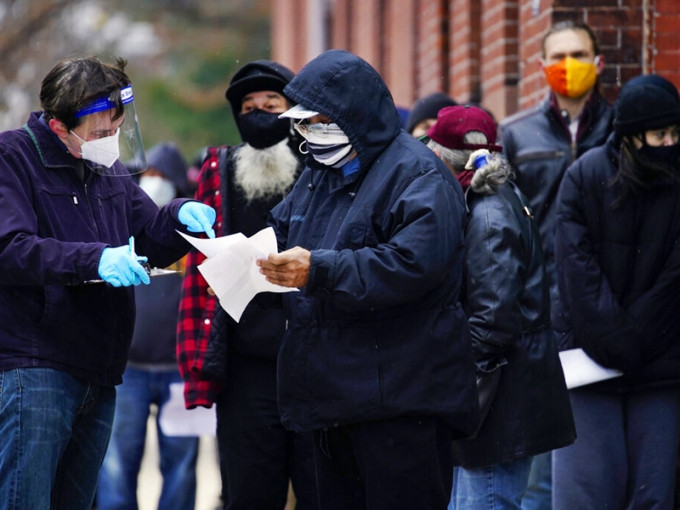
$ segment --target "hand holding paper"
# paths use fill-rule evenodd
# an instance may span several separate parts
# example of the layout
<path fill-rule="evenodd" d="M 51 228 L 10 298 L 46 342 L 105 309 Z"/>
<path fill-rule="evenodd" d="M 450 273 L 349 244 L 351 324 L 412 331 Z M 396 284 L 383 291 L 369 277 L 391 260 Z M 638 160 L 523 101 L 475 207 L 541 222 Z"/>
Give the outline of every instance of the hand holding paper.
<path fill-rule="evenodd" d="M 178 221 L 187 227 L 190 232 L 205 232 L 209 238 L 215 238 L 215 233 L 212 227 L 215 221 L 216 213 L 213 208 L 205 204 L 195 201 L 190 201 L 183 204 L 178 211 Z"/>
<path fill-rule="evenodd" d="M 238 322 L 245 308 L 255 295 L 261 292 L 290 292 L 298 289 L 285 287 L 268 282 L 257 266 L 256 261 L 267 257 L 271 253 L 277 253 L 276 238 L 273 229 L 269 226 L 249 238 L 240 233 L 213 239 L 199 239 L 180 233 L 191 244 L 208 257 L 198 268 L 201 273 L 218 298 L 220 304 L 231 317 Z"/>
<path fill-rule="evenodd" d="M 309 272 L 311 261 L 311 252 L 300 247 L 295 247 L 278 254 L 272 254 L 266 259 L 259 259 L 257 263 L 268 282 L 278 285 L 289 287 L 301 288 L 306 286 L 309 276 Z"/>

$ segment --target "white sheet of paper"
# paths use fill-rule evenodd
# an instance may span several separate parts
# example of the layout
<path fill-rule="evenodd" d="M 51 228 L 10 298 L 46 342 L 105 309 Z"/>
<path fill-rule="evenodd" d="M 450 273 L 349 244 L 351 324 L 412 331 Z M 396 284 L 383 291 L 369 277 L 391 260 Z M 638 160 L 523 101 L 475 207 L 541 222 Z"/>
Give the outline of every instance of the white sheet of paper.
<path fill-rule="evenodd" d="M 170 385 L 170 399 L 161 407 L 160 411 L 159 420 L 161 429 L 166 436 L 214 436 L 216 433 L 216 421 L 215 406 L 209 409 L 202 407 L 189 410 L 185 408 L 183 393 L 183 383 L 174 383 Z"/>
<path fill-rule="evenodd" d="M 622 371 L 603 367 L 590 358 L 581 348 L 577 348 L 559 352 L 559 354 L 568 390 L 574 388 L 617 377 L 622 375 Z"/>
<path fill-rule="evenodd" d="M 179 231 L 176 231 L 185 239 L 208 258 L 212 257 L 224 250 L 234 243 L 248 238 L 244 234 L 240 233 L 219 237 L 213 239 L 207 238 L 201 238 L 190 236 Z"/>
<path fill-rule="evenodd" d="M 299 289 L 280 286 L 267 282 L 265 277 L 260 273 L 255 261 L 259 258 L 265 258 L 271 253 L 277 253 L 277 246 L 275 234 L 271 227 L 267 227 L 247 239 L 243 234 L 236 234 L 214 239 L 201 239 L 193 238 L 180 232 L 187 240 L 208 257 L 198 268 L 205 279 L 218 298 L 220 304 L 234 320 L 238 322 L 245 308 L 258 292 L 274 292 L 279 293 L 295 291 Z"/>

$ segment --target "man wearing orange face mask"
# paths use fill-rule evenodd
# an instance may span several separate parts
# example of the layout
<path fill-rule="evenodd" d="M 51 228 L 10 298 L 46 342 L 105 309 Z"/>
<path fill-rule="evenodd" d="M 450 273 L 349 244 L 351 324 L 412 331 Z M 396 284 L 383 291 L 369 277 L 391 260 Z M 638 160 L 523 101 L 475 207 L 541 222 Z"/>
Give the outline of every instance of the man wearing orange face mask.
<path fill-rule="evenodd" d="M 543 36 L 541 64 L 550 92 L 541 104 L 519 112 L 501 122 L 500 133 L 505 155 L 516 173 L 516 183 L 529 200 L 540 230 L 549 282 L 553 325 L 556 342 L 560 343 L 563 336 L 560 324 L 564 323 L 555 313 L 558 295 L 554 257 L 554 239 L 557 191 L 567 167 L 579 156 L 591 148 L 603 144 L 611 131 L 612 121 L 612 108 L 598 92 L 598 79 L 604 67 L 604 59 L 600 52 L 596 37 L 590 27 L 579 22 L 565 21 L 556 24 Z M 550 452 L 535 458 L 526 495 L 522 504 L 523 510 L 549 510 L 551 506 Z"/>

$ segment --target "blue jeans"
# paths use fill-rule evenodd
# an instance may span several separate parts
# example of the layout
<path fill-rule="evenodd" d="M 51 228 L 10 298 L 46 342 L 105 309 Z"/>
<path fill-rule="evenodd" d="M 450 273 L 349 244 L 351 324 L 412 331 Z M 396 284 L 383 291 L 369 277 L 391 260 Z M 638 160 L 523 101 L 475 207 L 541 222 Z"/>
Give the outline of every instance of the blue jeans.
<path fill-rule="evenodd" d="M 479 468 L 469 469 L 458 467 L 454 468 L 454 476 L 452 496 L 447 510 L 503 510 L 507 509 L 517 510 L 521 509 L 521 501 L 527 486 L 532 457 L 528 457 L 513 461 Z"/>
<path fill-rule="evenodd" d="M 23 368 L 0 371 L 0 505 L 7 510 L 48 509 L 91 510 L 99 470 L 105 453 L 111 430 L 115 398 L 114 387 L 94 386 L 58 370 L 43 368 Z"/>
<path fill-rule="evenodd" d="M 147 424 L 151 404 L 156 404 L 160 409 L 170 396 L 170 384 L 182 381 L 177 370 L 157 372 L 141 370 L 128 366 L 123 376 L 123 383 L 117 387 L 117 397 L 111 439 L 100 474 L 97 492 L 97 510 L 126 509 L 137 509 L 137 480 L 144 450 Z M 195 471 L 198 451 L 198 437 L 170 437 L 163 434 L 157 419 L 156 424 L 160 456 L 160 466 L 163 482 L 158 508 L 166 510 L 193 510 L 195 504 L 196 484 L 196 475 Z"/>
<path fill-rule="evenodd" d="M 552 452 L 549 451 L 535 456 L 530 470 L 527 491 L 522 501 L 522 510 L 552 510 L 552 461 Z"/>

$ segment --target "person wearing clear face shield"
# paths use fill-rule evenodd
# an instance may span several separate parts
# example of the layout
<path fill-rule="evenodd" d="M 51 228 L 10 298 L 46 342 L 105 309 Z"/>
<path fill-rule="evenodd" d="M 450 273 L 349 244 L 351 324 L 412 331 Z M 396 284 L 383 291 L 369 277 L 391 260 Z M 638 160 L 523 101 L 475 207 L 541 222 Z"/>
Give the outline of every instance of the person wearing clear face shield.
<path fill-rule="evenodd" d="M 120 383 L 133 330 L 135 304 L 133 286 L 151 282 L 142 262 L 163 268 L 183 256 L 190 246 L 174 231 L 213 233 L 213 208 L 185 199 L 176 200 L 159 209 L 136 183 L 119 159 L 119 143 L 143 161 L 130 81 L 124 71 L 125 61 L 120 59 L 113 66 L 90 57 L 61 60 L 44 78 L 39 95 L 43 111 L 32 113 L 23 128 L 0 133 L 0 200 L 4 212 L 0 225 L 0 501 L 9 509 L 44 508 L 90 509 L 102 460 L 109 440 L 115 400 L 115 385 Z"/>

